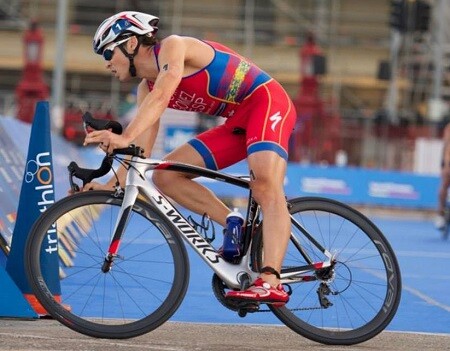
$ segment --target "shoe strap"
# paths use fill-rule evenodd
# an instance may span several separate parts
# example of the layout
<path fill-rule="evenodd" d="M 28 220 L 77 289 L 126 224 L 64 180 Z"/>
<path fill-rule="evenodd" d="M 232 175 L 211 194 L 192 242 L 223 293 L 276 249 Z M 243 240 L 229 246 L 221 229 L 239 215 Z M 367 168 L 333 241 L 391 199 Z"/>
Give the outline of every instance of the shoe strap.
<path fill-rule="evenodd" d="M 280 274 L 279 272 L 274 269 L 275 268 L 268 266 L 264 266 L 266 267 L 261 268 L 260 273 L 271 274 L 275 275 L 278 278 L 276 279 L 281 279 Z"/>

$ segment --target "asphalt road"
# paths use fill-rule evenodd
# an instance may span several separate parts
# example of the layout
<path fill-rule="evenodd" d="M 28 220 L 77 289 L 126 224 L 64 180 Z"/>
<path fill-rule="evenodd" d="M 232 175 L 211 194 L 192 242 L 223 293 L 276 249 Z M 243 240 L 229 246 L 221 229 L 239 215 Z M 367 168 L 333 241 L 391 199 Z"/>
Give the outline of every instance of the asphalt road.
<path fill-rule="evenodd" d="M 112 350 L 116 351 L 131 350 L 184 351 L 227 351 L 232 350 L 241 351 L 278 350 L 289 351 L 293 350 L 312 351 L 356 350 L 373 351 L 387 351 L 391 350 L 406 351 L 418 350 L 423 351 L 450 350 L 450 334 L 428 334 L 389 332 L 383 332 L 367 342 L 351 346 L 327 346 L 310 341 L 282 326 L 242 325 L 210 324 L 201 324 L 169 322 L 152 332 L 133 339 L 123 340 L 114 340 L 96 339 L 79 334 L 53 320 L 22 320 L 0 319 L 0 351 L 12 350 L 17 351 L 97 351 Z"/>

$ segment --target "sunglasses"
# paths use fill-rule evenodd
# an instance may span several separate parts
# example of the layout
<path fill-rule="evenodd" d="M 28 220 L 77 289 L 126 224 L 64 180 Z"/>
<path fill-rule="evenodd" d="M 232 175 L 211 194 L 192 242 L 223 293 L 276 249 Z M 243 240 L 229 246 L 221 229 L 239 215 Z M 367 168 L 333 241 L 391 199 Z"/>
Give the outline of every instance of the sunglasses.
<path fill-rule="evenodd" d="M 109 62 L 112 58 L 114 53 L 114 49 L 118 46 L 124 43 L 130 39 L 131 39 L 131 35 L 130 37 L 124 39 L 113 43 L 104 49 L 102 54 L 104 59 Z"/>

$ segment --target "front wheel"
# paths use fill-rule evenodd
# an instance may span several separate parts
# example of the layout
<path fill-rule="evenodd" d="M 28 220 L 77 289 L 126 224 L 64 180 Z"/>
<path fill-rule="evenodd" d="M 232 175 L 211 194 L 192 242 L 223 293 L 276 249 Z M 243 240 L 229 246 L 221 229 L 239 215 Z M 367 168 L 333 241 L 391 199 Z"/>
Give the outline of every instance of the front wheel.
<path fill-rule="evenodd" d="M 289 201 L 291 217 L 291 239 L 282 266 L 281 274 L 291 272 L 298 267 L 313 263 L 327 261 L 320 247 L 324 248 L 334 256 L 331 269 L 316 269 L 285 280 L 292 291 L 289 302 L 282 308 L 270 306 L 273 313 L 287 326 L 304 337 L 325 344 L 348 345 L 366 341 L 381 332 L 393 318 L 399 305 L 401 293 L 401 279 L 399 266 L 391 246 L 377 227 L 365 216 L 348 206 L 329 199 L 309 197 L 296 199 Z M 252 249 L 257 268 L 263 267 L 262 240 L 262 233 L 260 229 L 255 237 Z M 304 233 L 309 233 L 319 245 L 314 244 Z"/>
<path fill-rule="evenodd" d="M 119 247 L 118 254 L 110 270 L 102 269 L 123 198 L 114 196 L 113 193 L 92 191 L 76 194 L 58 201 L 45 212 L 40 217 L 31 230 L 26 247 L 25 267 L 30 284 L 36 297 L 50 315 L 73 330 L 90 336 L 104 338 L 130 338 L 146 333 L 158 327 L 173 315 L 183 299 L 188 285 L 189 268 L 186 250 L 180 238 L 174 234 L 170 223 L 149 205 L 138 199 L 132 209 Z"/>

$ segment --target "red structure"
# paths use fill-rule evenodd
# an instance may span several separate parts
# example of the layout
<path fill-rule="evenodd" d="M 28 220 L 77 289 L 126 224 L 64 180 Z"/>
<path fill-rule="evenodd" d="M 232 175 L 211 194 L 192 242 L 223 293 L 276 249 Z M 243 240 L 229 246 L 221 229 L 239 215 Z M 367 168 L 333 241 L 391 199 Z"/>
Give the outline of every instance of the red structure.
<path fill-rule="evenodd" d="M 34 115 L 36 103 L 38 101 L 47 99 L 49 95 L 49 89 L 43 79 L 42 59 L 43 51 L 44 38 L 37 22 L 33 21 L 24 35 L 24 66 L 22 78 L 16 88 L 17 114 L 17 118 L 25 122 L 31 123 Z"/>
<path fill-rule="evenodd" d="M 63 135 L 67 140 L 75 143 L 79 145 L 83 144 L 86 133 L 83 126 L 82 121 L 83 110 L 72 103 L 65 109 L 64 118 Z M 100 109 L 95 110 L 91 108 L 88 110 L 92 111 L 95 118 L 107 120 L 115 120 L 115 117 L 110 110 L 103 111 Z"/>
<path fill-rule="evenodd" d="M 340 116 L 333 112 L 332 104 L 325 104 L 320 95 L 320 91 L 319 76 L 324 73 L 324 67 L 319 66 L 324 64 L 324 57 L 321 49 L 315 42 L 313 34 L 309 34 L 305 43 L 300 49 L 299 53 L 301 62 L 300 65 L 301 79 L 297 98 L 295 102 L 298 116 L 291 149 L 291 160 L 297 162 L 302 161 L 334 163 L 334 156 L 339 147 L 339 134 Z"/>

